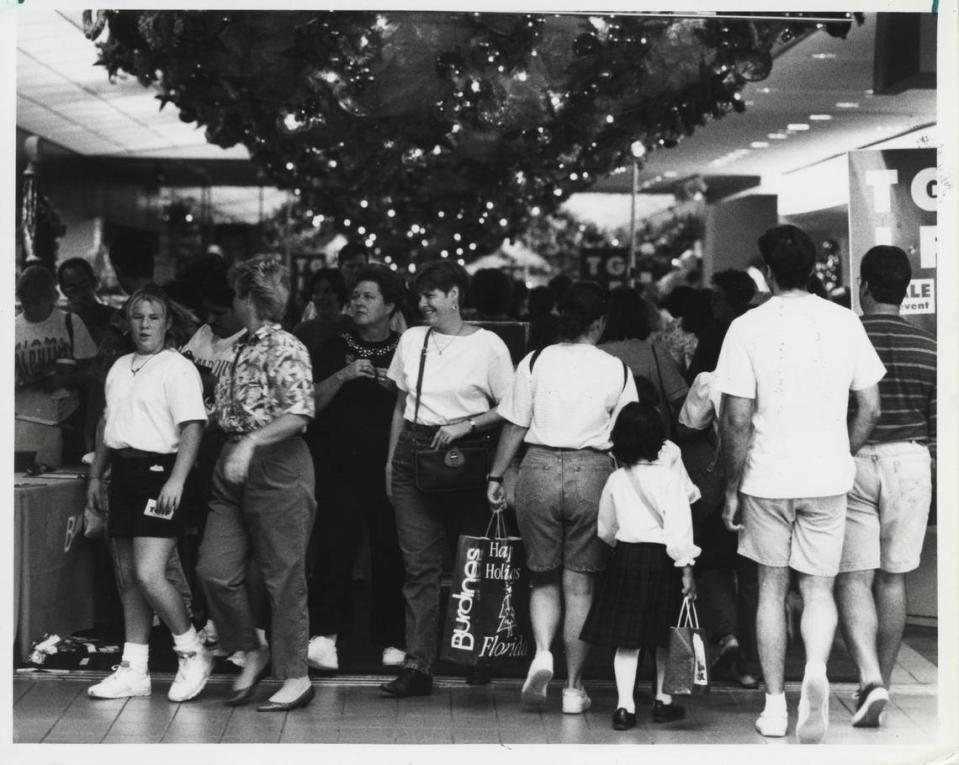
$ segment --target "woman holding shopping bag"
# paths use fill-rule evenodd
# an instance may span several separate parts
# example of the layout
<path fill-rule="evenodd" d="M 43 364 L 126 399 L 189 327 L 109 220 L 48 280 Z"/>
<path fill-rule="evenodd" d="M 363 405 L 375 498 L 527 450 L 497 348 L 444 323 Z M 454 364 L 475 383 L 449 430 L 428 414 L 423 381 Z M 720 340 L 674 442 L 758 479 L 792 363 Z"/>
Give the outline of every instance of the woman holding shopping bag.
<path fill-rule="evenodd" d="M 397 532 L 406 574 L 403 591 L 406 604 L 406 659 L 397 678 L 380 686 L 384 693 L 401 698 L 432 693 L 432 665 L 437 656 L 440 580 L 445 550 L 455 544 L 460 534 L 482 535 L 490 521 L 482 486 L 468 490 L 426 491 L 417 470 L 417 453 L 430 449 L 443 449 L 474 440 L 502 421 L 495 408 L 508 389 L 514 372 L 508 349 L 495 333 L 467 324 L 460 315 L 470 279 L 464 268 L 449 261 L 436 261 L 422 268 L 412 284 L 426 325 L 412 328 L 402 334 L 387 374 L 396 384 L 398 393 L 392 420 L 386 469 L 387 489 L 395 509 Z"/>
<path fill-rule="evenodd" d="M 615 464 L 609 452 L 612 423 L 623 406 L 636 399 L 635 381 L 624 363 L 595 347 L 605 328 L 608 294 L 597 283 L 579 282 L 572 285 L 563 300 L 558 327 L 560 342 L 526 356 L 519 364 L 512 388 L 498 408 L 506 421 L 488 479 L 487 498 L 494 510 L 505 506 L 504 473 L 523 441 L 527 444 L 516 487 L 516 516 L 533 580 L 530 608 L 536 651 L 521 693 L 525 704 L 543 704 L 554 669 L 551 647 L 562 618 L 567 664 L 567 680 L 562 707 L 565 714 L 585 713 L 591 703 L 580 679 L 588 648 L 579 635 L 592 601 L 595 576 L 605 569 L 607 551 L 596 535 L 596 521 L 601 491 Z"/>
<path fill-rule="evenodd" d="M 277 324 L 285 311 L 289 294 L 287 269 L 273 256 L 258 256 L 237 264 L 233 280 L 234 310 L 248 332 L 237 344 L 232 365 L 218 380 L 215 396 L 215 414 L 226 441 L 215 468 L 209 513 L 197 569 L 222 646 L 229 653 L 242 650 L 245 662 L 227 704 L 236 705 L 249 701 L 270 660 L 269 651 L 261 645 L 255 631 L 262 614 L 254 614 L 255 595 L 245 574 L 251 558 L 269 598 L 273 672 L 283 685 L 258 711 L 285 711 L 308 705 L 314 694 L 307 668 L 308 623 L 305 555 L 315 515 L 313 462 L 301 434 L 314 413 L 312 371 L 306 347 Z"/>

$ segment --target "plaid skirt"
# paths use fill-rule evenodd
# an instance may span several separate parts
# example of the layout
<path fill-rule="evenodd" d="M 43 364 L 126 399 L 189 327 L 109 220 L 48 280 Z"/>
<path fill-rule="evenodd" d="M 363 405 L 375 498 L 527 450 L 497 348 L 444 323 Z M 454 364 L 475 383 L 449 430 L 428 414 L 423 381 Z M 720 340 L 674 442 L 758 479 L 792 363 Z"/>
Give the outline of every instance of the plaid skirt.
<path fill-rule="evenodd" d="M 580 635 L 581 639 L 594 644 L 614 648 L 636 649 L 643 648 L 653 649 L 667 645 L 669 628 L 675 625 L 682 601 L 682 569 L 676 567 L 662 544 L 617 542 L 607 569 L 600 579 L 599 586 Z"/>

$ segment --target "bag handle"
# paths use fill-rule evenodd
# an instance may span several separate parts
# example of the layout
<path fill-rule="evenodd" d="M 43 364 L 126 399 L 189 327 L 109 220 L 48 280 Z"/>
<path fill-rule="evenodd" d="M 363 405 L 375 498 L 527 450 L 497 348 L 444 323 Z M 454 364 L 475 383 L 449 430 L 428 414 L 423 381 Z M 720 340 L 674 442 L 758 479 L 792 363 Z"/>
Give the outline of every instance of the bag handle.
<path fill-rule="evenodd" d="M 491 511 L 491 517 L 486 529 L 485 536 L 492 539 L 506 539 L 507 535 L 505 525 L 503 510 Z M 491 536 L 491 531 L 493 531 L 494 536 Z"/>
<path fill-rule="evenodd" d="M 681 605 L 677 622 L 677 627 L 691 627 L 696 629 L 700 629 L 698 617 L 694 604 L 687 595 L 685 596 Z"/>

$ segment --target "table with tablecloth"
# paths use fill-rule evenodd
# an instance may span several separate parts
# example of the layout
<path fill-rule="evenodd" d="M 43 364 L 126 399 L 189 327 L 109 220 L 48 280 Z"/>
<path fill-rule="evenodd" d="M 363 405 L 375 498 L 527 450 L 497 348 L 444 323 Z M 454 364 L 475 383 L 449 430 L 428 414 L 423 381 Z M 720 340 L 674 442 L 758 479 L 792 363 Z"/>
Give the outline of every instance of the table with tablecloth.
<path fill-rule="evenodd" d="M 94 627 L 94 543 L 83 536 L 83 511 L 85 503 L 85 468 L 64 468 L 51 474 L 31 477 L 19 473 L 14 475 L 14 502 L 15 524 L 14 549 L 14 614 L 16 659 L 25 661 L 32 645 L 46 633 L 57 633 L 61 638 Z"/>

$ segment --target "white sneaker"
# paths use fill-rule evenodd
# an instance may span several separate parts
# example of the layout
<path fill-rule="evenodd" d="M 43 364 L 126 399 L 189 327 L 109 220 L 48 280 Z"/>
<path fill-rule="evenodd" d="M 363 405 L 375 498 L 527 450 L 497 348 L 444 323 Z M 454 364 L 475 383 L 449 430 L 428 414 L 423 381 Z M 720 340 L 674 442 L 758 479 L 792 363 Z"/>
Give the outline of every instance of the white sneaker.
<path fill-rule="evenodd" d="M 403 666 L 405 662 L 406 652 L 396 647 L 391 646 L 383 649 L 381 661 L 382 665 L 386 667 Z"/>
<path fill-rule="evenodd" d="M 591 700 L 584 688 L 576 689 L 564 688 L 562 696 L 562 712 L 565 714 L 581 714 L 587 711 L 591 706 Z"/>
<path fill-rule="evenodd" d="M 764 711 L 755 722 L 755 728 L 762 736 L 769 737 L 785 737 L 788 724 L 788 718 L 785 711 L 780 715 L 769 713 Z"/>
<path fill-rule="evenodd" d="M 796 730 L 797 741 L 801 744 L 811 744 L 820 743 L 824 737 L 828 726 L 829 686 L 825 672 L 804 676 L 801 689 Z"/>
<path fill-rule="evenodd" d="M 177 652 L 179 659 L 179 666 L 177 674 L 168 692 L 168 699 L 173 702 L 183 702 L 194 698 L 202 691 L 207 683 L 213 667 L 213 660 L 211 654 L 203 648 L 192 652 Z"/>
<path fill-rule="evenodd" d="M 334 671 L 338 670 L 338 658 L 336 644 L 332 639 L 324 636 L 316 636 L 310 639 L 308 646 L 308 666 L 317 669 L 329 671 Z"/>
<path fill-rule="evenodd" d="M 550 651 L 537 651 L 530 665 L 527 677 L 521 691 L 521 698 L 524 704 L 531 705 L 542 705 L 546 699 L 548 683 L 553 678 L 553 658 Z"/>
<path fill-rule="evenodd" d="M 90 698 L 103 699 L 111 699 L 148 696 L 151 694 L 151 681 L 149 673 L 141 672 L 131 668 L 128 662 L 123 661 L 118 665 L 114 667 L 115 671 L 101 682 L 92 686 L 87 689 L 87 694 Z"/>

